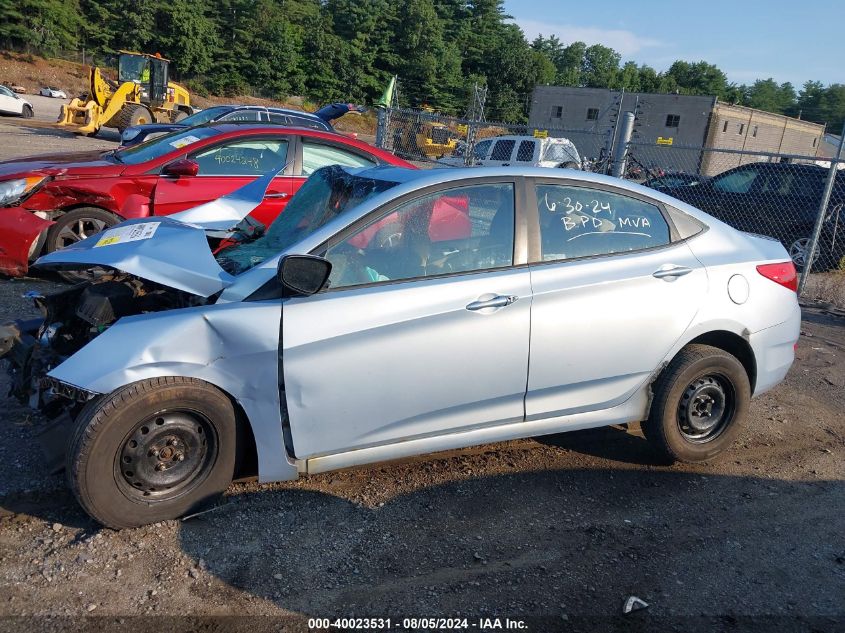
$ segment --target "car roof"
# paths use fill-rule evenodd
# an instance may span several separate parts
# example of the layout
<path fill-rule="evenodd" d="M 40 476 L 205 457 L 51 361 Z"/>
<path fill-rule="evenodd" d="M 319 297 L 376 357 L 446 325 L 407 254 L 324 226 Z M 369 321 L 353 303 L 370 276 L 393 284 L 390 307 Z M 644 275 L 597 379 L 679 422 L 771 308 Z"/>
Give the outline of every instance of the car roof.
<path fill-rule="evenodd" d="M 293 125 L 281 125 L 265 122 L 241 121 L 243 122 L 218 121 L 203 124 L 195 127 L 202 128 L 212 128 L 223 134 L 242 130 L 254 131 L 262 133 L 279 134 L 285 134 L 294 133 L 315 136 L 320 136 L 324 135 L 330 138 L 341 138 L 354 144 L 357 140 L 331 129 L 318 129 L 310 127 Z"/>
<path fill-rule="evenodd" d="M 312 113 L 293 109 L 270 106 L 250 105 L 219 104 L 221 105 L 213 105 L 208 108 L 229 108 L 229 112 L 239 110 L 253 110 L 264 111 L 312 119 L 317 121 L 324 122 L 321 118 Z"/>

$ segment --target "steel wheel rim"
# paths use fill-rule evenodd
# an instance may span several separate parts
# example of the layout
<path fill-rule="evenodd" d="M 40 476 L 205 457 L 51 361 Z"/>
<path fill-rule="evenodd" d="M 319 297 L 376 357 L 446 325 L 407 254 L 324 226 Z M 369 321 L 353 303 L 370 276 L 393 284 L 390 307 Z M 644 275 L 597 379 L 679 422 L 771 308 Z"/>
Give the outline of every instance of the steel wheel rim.
<path fill-rule="evenodd" d="M 699 377 L 692 381 L 683 392 L 678 408 L 677 422 L 679 431 L 684 439 L 689 442 L 699 444 L 710 442 L 720 436 L 733 420 L 735 412 L 735 392 L 729 380 L 718 374 L 708 374 Z"/>
<path fill-rule="evenodd" d="M 114 472 L 119 489 L 130 499 L 150 502 L 171 500 L 184 494 L 200 485 L 208 476 L 217 458 L 218 447 L 217 436 L 213 426 L 207 418 L 193 410 L 169 410 L 156 413 L 137 424 L 124 439 L 115 457 Z"/>
<path fill-rule="evenodd" d="M 62 227 L 58 234 L 57 239 L 59 248 L 63 248 L 71 244 L 78 242 L 104 230 L 107 226 L 105 221 L 100 219 L 84 217 Z"/>

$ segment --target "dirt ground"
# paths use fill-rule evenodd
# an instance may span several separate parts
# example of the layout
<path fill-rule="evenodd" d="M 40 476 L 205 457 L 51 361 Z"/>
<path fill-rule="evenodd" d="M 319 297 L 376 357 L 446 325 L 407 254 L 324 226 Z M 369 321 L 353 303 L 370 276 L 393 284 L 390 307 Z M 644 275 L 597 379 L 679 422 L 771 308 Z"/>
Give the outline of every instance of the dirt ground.
<path fill-rule="evenodd" d="M 596 622 L 619 622 L 627 630 L 845 630 L 845 317 L 832 305 L 806 305 L 796 363 L 784 383 L 753 402 L 747 423 L 734 447 L 712 463 L 690 466 L 661 464 L 637 430 L 607 429 L 497 444 L 268 485 L 233 484 L 220 507 L 194 518 L 118 532 L 97 527 L 77 506 L 61 475 L 46 474 L 33 434 L 41 421 L 14 400 L 0 397 L 0 630 L 86 624 L 98 629 L 112 615 L 131 629 L 165 622 L 128 616 L 287 616 L 248 622 L 252 632 L 262 623 L 284 622 L 289 630 L 305 630 L 308 617 L 391 617 L 396 631 L 404 617 L 529 618 L 527 631 L 597 630 Z M 0 159 L 42 151 L 113 146 L 113 142 L 68 136 L 43 129 L 0 124 Z M 0 321 L 35 313 L 22 294 L 33 289 L 46 293 L 58 285 L 49 279 L 0 280 Z M 651 605 L 622 619 L 622 603 L 631 594 Z M 205 630 L 226 630 L 216 621 Z M 1 375 L 0 395 L 9 387 Z"/>

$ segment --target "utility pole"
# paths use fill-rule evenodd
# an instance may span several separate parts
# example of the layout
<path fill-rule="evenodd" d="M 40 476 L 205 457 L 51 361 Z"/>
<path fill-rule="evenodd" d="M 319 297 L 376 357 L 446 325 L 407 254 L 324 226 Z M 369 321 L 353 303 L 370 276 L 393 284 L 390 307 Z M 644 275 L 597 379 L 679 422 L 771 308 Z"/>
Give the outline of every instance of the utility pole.
<path fill-rule="evenodd" d="M 469 109 L 465 117 L 468 121 L 467 137 L 464 158 L 464 165 L 469 166 L 472 164 L 473 154 L 478 128 L 478 123 L 485 122 L 485 116 L 484 112 L 488 90 L 487 86 L 480 86 L 475 82 L 473 89 L 473 93 Z"/>

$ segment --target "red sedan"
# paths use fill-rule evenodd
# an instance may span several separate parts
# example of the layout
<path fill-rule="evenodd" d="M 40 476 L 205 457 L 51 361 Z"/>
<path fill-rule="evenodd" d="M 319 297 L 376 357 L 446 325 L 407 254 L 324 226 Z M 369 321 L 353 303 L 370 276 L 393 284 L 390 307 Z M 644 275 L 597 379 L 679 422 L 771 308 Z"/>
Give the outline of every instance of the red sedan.
<path fill-rule="evenodd" d="M 367 167 L 385 163 L 413 169 L 412 165 L 387 152 L 347 136 L 310 129 L 248 124 L 222 124 L 181 130 L 135 147 L 120 150 L 50 155 L 0 162 L 0 272 L 10 275 L 25 275 L 29 263 L 42 253 L 54 251 L 127 219 L 175 213 L 224 196 L 270 170 L 286 165 L 268 189 L 263 203 L 251 214 L 255 219 L 268 226 L 312 172 L 328 164 Z"/>

